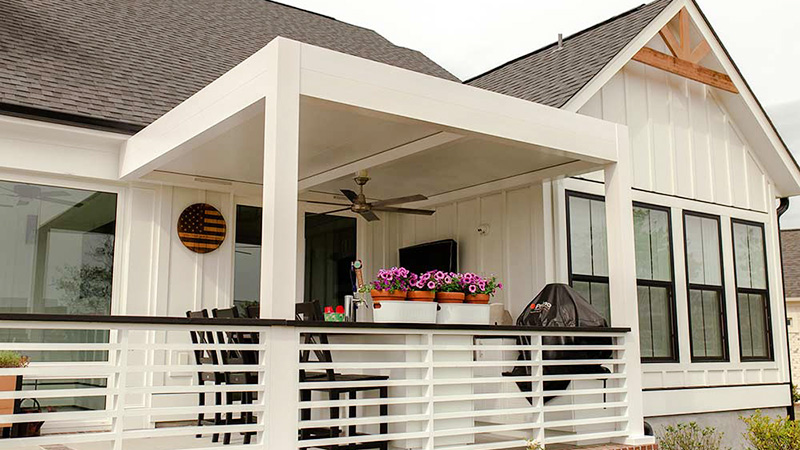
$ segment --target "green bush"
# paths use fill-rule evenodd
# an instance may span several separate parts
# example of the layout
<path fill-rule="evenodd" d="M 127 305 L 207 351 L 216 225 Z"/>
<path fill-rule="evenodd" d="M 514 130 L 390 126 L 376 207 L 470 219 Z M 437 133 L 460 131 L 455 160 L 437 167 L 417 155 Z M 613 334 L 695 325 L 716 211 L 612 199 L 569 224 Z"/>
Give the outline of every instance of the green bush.
<path fill-rule="evenodd" d="M 722 450 L 721 441 L 724 433 L 718 432 L 712 427 L 701 428 L 696 422 L 691 422 L 687 424 L 683 423 L 664 427 L 662 432 L 658 434 L 657 438 L 660 450 Z"/>
<path fill-rule="evenodd" d="M 800 403 L 800 393 L 798 393 L 798 390 L 796 385 L 792 384 L 791 386 L 792 390 L 792 402 L 795 403 Z"/>
<path fill-rule="evenodd" d="M 28 364 L 28 358 L 14 351 L 0 351 L 0 368 L 13 368 L 26 367 Z"/>
<path fill-rule="evenodd" d="M 745 439 L 750 443 L 750 448 L 757 450 L 800 450 L 800 422 L 793 421 L 786 417 L 774 419 L 764 415 L 758 410 L 754 416 L 741 418 L 747 426 L 747 430 L 744 435 Z"/>

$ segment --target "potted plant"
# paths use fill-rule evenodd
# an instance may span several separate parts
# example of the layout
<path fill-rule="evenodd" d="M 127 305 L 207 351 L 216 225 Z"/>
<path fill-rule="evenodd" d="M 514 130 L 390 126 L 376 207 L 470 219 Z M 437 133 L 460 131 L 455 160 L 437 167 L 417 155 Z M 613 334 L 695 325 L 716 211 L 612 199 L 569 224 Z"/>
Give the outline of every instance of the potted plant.
<path fill-rule="evenodd" d="M 461 276 L 462 285 L 465 295 L 465 302 L 475 304 L 488 304 L 491 296 L 494 296 L 497 290 L 502 288 L 502 284 L 497 281 L 496 277 L 484 278 L 472 273 L 466 273 Z"/>
<path fill-rule="evenodd" d="M 22 368 L 27 366 L 29 362 L 28 357 L 22 355 L 17 352 L 11 351 L 0 351 L 0 368 Z M 0 375 L 0 391 L 17 391 L 21 386 L 22 375 Z M 2 399 L 0 402 L 0 414 L 14 414 L 16 399 Z M 0 428 L 5 428 L 11 426 L 11 424 L 0 424 Z"/>
<path fill-rule="evenodd" d="M 392 301 L 405 300 L 409 285 L 410 272 L 404 268 L 393 267 L 389 269 L 380 269 L 375 280 L 362 288 L 362 292 L 370 292 L 374 304 L 378 306 L 381 301 Z"/>
<path fill-rule="evenodd" d="M 433 277 L 436 271 L 430 271 L 423 274 L 411 274 L 409 280 L 409 290 L 407 294 L 407 300 L 416 301 L 433 301 L 435 297 L 435 292 L 436 284 Z"/>
<path fill-rule="evenodd" d="M 465 297 L 460 280 L 460 274 L 449 272 L 436 271 L 432 276 L 435 284 L 436 297 L 436 301 L 440 303 L 463 303 Z"/>

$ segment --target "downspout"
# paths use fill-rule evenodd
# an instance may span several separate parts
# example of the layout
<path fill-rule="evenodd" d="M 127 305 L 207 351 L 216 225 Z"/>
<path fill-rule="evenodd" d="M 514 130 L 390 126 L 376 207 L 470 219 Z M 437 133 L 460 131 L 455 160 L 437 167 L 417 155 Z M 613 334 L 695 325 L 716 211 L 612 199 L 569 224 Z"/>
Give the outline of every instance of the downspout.
<path fill-rule="evenodd" d="M 788 308 L 786 298 L 786 288 L 782 252 L 782 242 L 780 226 L 780 218 L 788 209 L 790 205 L 790 201 L 788 197 L 784 197 L 779 199 L 779 204 L 777 208 L 777 216 L 780 262 L 783 293 L 784 319 L 788 321 Z M 791 387 L 793 385 L 791 353 L 790 342 L 787 323 L 786 343 L 788 364 L 788 373 Z M 788 415 L 791 420 L 796 420 L 793 400 L 788 409 Z"/>

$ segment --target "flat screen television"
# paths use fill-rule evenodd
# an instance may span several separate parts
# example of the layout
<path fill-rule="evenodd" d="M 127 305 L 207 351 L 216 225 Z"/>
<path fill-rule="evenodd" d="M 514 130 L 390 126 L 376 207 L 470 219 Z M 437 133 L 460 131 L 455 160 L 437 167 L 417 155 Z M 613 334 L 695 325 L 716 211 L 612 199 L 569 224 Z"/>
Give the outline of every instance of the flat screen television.
<path fill-rule="evenodd" d="M 399 260 L 401 267 L 404 267 L 414 273 L 423 273 L 432 270 L 438 270 L 450 272 L 457 272 L 458 268 L 457 261 L 457 244 L 455 240 L 448 239 L 446 240 L 437 241 L 401 248 L 399 251 Z"/>

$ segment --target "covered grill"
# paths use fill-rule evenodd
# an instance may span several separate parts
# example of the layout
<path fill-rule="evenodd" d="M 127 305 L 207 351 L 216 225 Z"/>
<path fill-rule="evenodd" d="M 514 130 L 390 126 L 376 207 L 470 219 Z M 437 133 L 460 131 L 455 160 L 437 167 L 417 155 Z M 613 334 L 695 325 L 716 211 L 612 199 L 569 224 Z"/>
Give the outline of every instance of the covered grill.
<path fill-rule="evenodd" d="M 548 284 L 528 305 L 520 315 L 515 323 L 519 326 L 552 327 L 556 328 L 585 327 L 608 327 L 608 323 L 598 311 L 573 288 L 565 284 Z M 585 359 L 586 360 L 611 359 L 612 350 L 549 350 L 543 352 L 543 360 Z M 543 336 L 542 345 L 579 345 L 584 346 L 591 345 L 606 346 L 612 343 L 610 337 Z M 544 375 L 609 373 L 609 369 L 597 364 L 587 364 L 585 365 L 555 366 L 544 365 L 543 371 Z M 544 391 L 557 391 L 564 390 L 569 386 L 570 380 L 544 381 Z M 515 376 L 531 376 L 531 366 L 517 366 L 506 375 Z M 531 382 L 521 381 L 516 383 L 522 392 L 531 392 Z M 531 359 L 530 351 L 521 350 L 517 359 L 521 361 L 527 361 Z M 519 345 L 529 347 L 531 338 L 522 335 L 518 340 Z M 545 403 L 555 397 L 545 397 Z"/>

